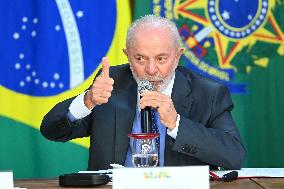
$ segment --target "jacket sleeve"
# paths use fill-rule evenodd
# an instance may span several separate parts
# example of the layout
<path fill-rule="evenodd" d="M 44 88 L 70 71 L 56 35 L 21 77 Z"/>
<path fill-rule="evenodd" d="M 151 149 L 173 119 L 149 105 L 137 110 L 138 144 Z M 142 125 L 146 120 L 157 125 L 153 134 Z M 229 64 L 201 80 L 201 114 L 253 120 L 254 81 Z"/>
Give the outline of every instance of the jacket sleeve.
<path fill-rule="evenodd" d="M 229 93 L 226 87 L 222 86 L 216 87 L 216 89 L 212 98 L 211 102 L 210 116 L 206 124 L 202 124 L 192 120 L 192 119 L 181 116 L 179 126 L 177 137 L 172 149 L 181 153 L 184 154 L 195 157 L 204 162 L 213 165 L 220 166 L 227 169 L 240 169 L 244 159 L 245 151 L 240 139 L 240 135 L 231 115 L 231 111 L 233 108 L 233 104 Z"/>
<path fill-rule="evenodd" d="M 44 117 L 40 127 L 40 130 L 43 136 L 44 136 L 48 139 L 54 141 L 66 142 L 72 139 L 84 137 L 89 136 L 91 131 L 90 117 L 92 113 L 84 118 L 76 121 L 72 122 L 69 120 L 67 115 L 69 111 L 69 107 L 71 103 L 74 98 L 71 98 L 59 103 L 52 108 Z"/>

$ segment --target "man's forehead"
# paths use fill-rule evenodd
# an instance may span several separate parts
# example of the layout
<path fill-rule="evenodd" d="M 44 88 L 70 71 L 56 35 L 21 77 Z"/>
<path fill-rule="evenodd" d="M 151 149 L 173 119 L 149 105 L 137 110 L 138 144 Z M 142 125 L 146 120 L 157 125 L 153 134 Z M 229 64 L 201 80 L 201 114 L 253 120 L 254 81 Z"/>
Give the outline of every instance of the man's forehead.
<path fill-rule="evenodd" d="M 132 44 L 131 51 L 138 51 L 138 53 L 144 53 L 141 51 L 147 51 L 147 48 L 152 50 L 150 51 L 156 51 L 155 54 L 167 53 L 168 55 L 169 51 L 171 51 L 176 48 L 175 42 L 169 31 L 165 31 L 161 29 L 139 29 L 135 34 L 133 39 L 132 40 Z"/>

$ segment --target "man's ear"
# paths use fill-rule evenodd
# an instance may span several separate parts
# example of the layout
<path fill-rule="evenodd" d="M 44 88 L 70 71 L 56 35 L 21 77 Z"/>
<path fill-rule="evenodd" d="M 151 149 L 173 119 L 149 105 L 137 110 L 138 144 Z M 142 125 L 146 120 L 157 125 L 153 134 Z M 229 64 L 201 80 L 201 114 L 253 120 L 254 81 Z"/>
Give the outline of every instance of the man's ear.
<path fill-rule="evenodd" d="M 180 58 L 184 51 L 184 48 L 179 48 L 177 54 L 176 59 L 176 63 L 175 67 L 177 67 L 179 62 Z"/>
<path fill-rule="evenodd" d="M 179 60 L 184 51 L 184 48 L 179 48 L 177 55 L 178 60 Z"/>

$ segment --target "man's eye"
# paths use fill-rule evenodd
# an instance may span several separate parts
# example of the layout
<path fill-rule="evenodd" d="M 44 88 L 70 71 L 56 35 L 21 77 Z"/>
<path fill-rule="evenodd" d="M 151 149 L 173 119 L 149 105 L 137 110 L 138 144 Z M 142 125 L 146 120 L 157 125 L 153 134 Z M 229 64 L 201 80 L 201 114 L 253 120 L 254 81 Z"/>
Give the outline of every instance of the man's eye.
<path fill-rule="evenodd" d="M 144 57 L 136 57 L 136 61 L 139 63 L 143 63 L 147 61 L 146 60 Z"/>
<path fill-rule="evenodd" d="M 158 57 L 158 59 L 157 59 L 159 63 L 164 63 L 167 59 L 167 57 Z"/>
<path fill-rule="evenodd" d="M 138 61 L 142 61 L 144 59 L 141 57 L 137 57 L 136 60 Z"/>

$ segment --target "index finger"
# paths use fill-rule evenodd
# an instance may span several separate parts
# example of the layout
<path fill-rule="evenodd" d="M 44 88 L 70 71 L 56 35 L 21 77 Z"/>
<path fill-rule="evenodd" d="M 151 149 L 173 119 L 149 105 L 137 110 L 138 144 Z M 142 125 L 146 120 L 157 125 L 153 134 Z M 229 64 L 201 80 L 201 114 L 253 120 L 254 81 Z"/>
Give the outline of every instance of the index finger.
<path fill-rule="evenodd" d="M 103 77 L 108 78 L 109 76 L 109 70 L 110 66 L 109 61 L 107 57 L 103 57 L 102 60 L 102 73 Z"/>

